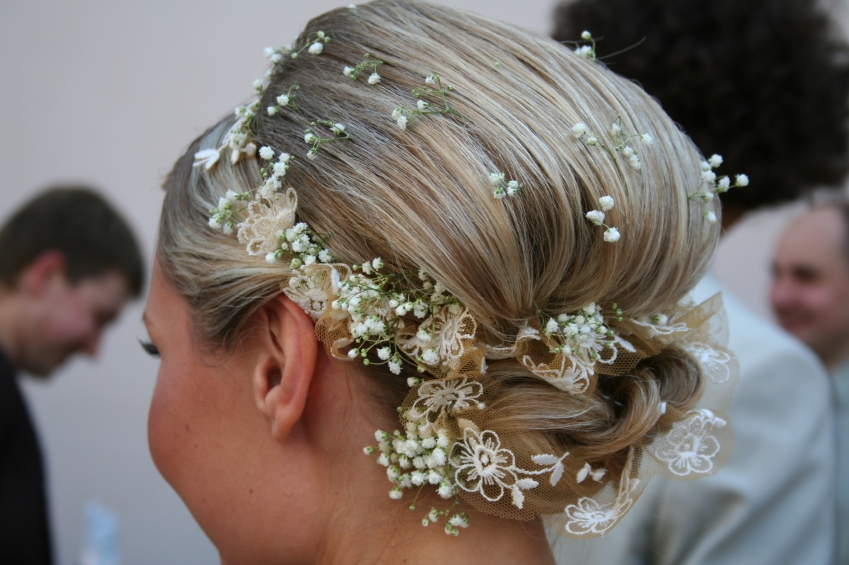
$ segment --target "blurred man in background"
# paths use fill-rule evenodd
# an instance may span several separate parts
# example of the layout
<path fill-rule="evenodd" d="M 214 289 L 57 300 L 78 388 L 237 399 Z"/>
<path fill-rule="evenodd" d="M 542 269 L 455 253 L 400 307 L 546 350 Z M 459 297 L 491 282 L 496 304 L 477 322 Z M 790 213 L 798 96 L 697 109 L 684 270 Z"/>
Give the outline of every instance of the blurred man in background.
<path fill-rule="evenodd" d="M 578 39 L 584 29 L 600 40 L 595 52 L 612 70 L 641 84 L 707 155 L 718 153 L 725 157 L 721 172 L 748 174 L 751 185 L 722 194 L 722 226 L 728 229 L 749 211 L 790 200 L 819 185 L 841 185 L 849 167 L 847 128 L 849 89 L 849 49 L 836 37 L 828 19 L 811 0 L 578 0 L 558 7 L 554 38 L 566 42 Z M 828 377 L 813 355 L 797 341 L 759 318 L 727 292 L 723 293 L 730 324 L 730 346 L 741 363 L 741 378 L 729 412 L 735 431 L 735 450 L 724 469 L 713 477 L 681 483 L 655 478 L 619 525 L 602 538 L 585 543 L 561 542 L 556 549 L 559 563 L 614 564 L 669 564 L 824 565 L 833 563 L 835 540 L 835 468 L 833 414 Z M 709 274 L 693 292 L 699 301 L 723 289 Z"/>
<path fill-rule="evenodd" d="M 52 564 L 51 546 L 42 458 L 37 436 L 16 378 L 19 370 L 39 378 L 48 376 L 76 352 L 96 356 L 104 328 L 112 322 L 130 297 L 138 297 L 142 290 L 144 269 L 138 245 L 129 227 L 116 211 L 92 190 L 74 187 L 49 190 L 32 200 L 12 216 L 0 230 L 0 562 L 18 565 Z"/>
<path fill-rule="evenodd" d="M 782 327 L 812 348 L 832 374 L 835 397 L 838 449 L 838 531 L 842 534 L 837 538 L 841 563 L 849 563 L 849 458 L 849 204 L 832 204 L 813 208 L 805 212 L 787 228 L 776 249 L 773 265 L 773 282 L 770 296 L 773 309 Z"/>

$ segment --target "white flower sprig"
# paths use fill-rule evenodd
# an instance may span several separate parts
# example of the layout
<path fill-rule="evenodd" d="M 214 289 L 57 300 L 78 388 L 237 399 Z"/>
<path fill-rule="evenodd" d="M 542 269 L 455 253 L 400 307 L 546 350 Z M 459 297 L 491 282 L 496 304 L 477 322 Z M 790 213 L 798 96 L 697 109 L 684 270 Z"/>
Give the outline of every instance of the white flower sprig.
<path fill-rule="evenodd" d="M 317 158 L 318 152 L 322 145 L 336 141 L 349 140 L 350 136 L 348 133 L 344 124 L 330 120 L 316 120 L 311 122 L 311 126 L 322 125 L 327 126 L 331 131 L 334 137 L 322 137 L 316 134 L 310 127 L 305 130 L 304 142 L 311 144 L 311 148 L 307 154 L 307 158 L 313 160 Z"/>
<path fill-rule="evenodd" d="M 727 191 L 731 188 L 748 186 L 749 182 L 748 176 L 744 174 L 739 174 L 735 176 L 734 184 L 731 184 L 731 179 L 727 176 L 720 176 L 719 178 L 713 170 L 719 167 L 723 163 L 723 159 L 719 154 L 714 154 L 707 160 L 701 162 L 701 183 L 697 191 L 689 197 L 692 200 L 701 202 L 705 209 L 705 219 L 710 223 L 714 223 L 718 220 L 714 211 L 708 209 L 708 205 L 713 201 L 715 197 Z"/>
<path fill-rule="evenodd" d="M 384 64 L 383 60 L 378 59 L 367 53 L 365 53 L 363 61 L 354 67 L 345 66 L 343 70 L 343 74 L 352 80 L 357 80 L 359 74 L 369 69 L 372 71 L 369 75 L 367 82 L 371 85 L 380 84 L 381 78 L 377 71 L 377 66 Z"/>
<path fill-rule="evenodd" d="M 411 288 L 409 275 L 383 271 L 384 263 L 380 257 L 352 267 L 356 273 L 339 283 L 338 299 L 332 302 L 331 307 L 335 310 L 345 311 L 350 315 L 349 328 L 355 344 L 347 354 L 352 359 L 361 358 L 366 366 L 374 362 L 367 357 L 373 349 L 379 360 L 377 364 L 387 364 L 390 371 L 400 375 L 403 362 L 414 364 L 420 372 L 425 372 L 425 366 L 439 364 L 440 360 L 437 347 L 426 347 L 416 356 L 407 355 L 398 347 L 398 331 L 405 326 L 404 317 L 411 311 L 416 318 L 430 320 L 443 308 L 447 308 L 453 314 L 459 314 L 462 308 L 458 300 L 446 293 L 446 289 L 422 270 L 418 274 L 421 286 Z M 430 323 L 425 330 L 420 328 L 415 336 L 419 341 L 439 346 L 436 324 Z M 410 386 L 418 385 L 419 379 L 412 378 L 407 381 Z"/>
<path fill-rule="evenodd" d="M 596 226 L 603 226 L 606 228 L 604 234 L 604 241 L 609 242 L 617 242 L 620 238 L 620 234 L 619 230 L 604 223 L 605 217 L 605 213 L 614 207 L 614 201 L 612 197 L 608 196 L 603 196 L 599 198 L 598 203 L 600 210 L 595 209 L 588 212 L 585 217 Z"/>
<path fill-rule="evenodd" d="M 330 41 L 330 37 L 324 32 L 319 30 L 320 31 L 314 32 L 309 34 L 306 41 L 300 50 L 291 52 L 291 58 L 297 58 L 306 48 L 311 55 L 320 55 L 323 51 L 324 45 Z"/>
<path fill-rule="evenodd" d="M 234 233 L 237 223 L 234 219 L 236 215 L 246 209 L 246 205 L 238 205 L 242 201 L 248 201 L 251 197 L 249 192 L 243 193 L 237 193 L 229 189 L 223 197 L 219 198 L 218 207 L 209 210 L 210 216 L 208 224 L 213 229 L 219 230 L 228 235 Z"/>
<path fill-rule="evenodd" d="M 281 48 L 277 49 L 270 47 L 266 47 L 264 50 L 264 54 L 270 61 L 274 65 L 275 65 L 283 61 L 285 56 L 290 55 L 293 49 L 289 46 L 286 46 Z"/>
<path fill-rule="evenodd" d="M 600 357 L 600 350 L 614 348 L 616 337 L 615 333 L 607 324 L 601 307 L 594 302 L 570 314 L 561 314 L 556 317 L 551 317 L 540 311 L 542 333 L 556 343 L 551 349 L 552 353 L 559 354 L 561 353 L 572 356 L 584 357 L 592 361 L 597 361 Z M 616 320 L 622 321 L 622 312 L 615 303 L 611 305 Z"/>
<path fill-rule="evenodd" d="M 596 61 L 596 45 L 595 40 L 589 31 L 584 30 L 581 35 L 582 39 L 590 42 L 590 45 L 577 45 L 574 51 L 578 56 L 585 58 L 591 61 Z"/>
<path fill-rule="evenodd" d="M 284 108 L 289 107 L 299 111 L 299 109 L 296 103 L 296 95 L 295 91 L 299 90 L 299 85 L 294 85 L 289 88 L 288 93 L 277 96 L 276 101 L 277 105 L 269 105 L 266 109 L 268 115 L 275 115 Z"/>
<path fill-rule="evenodd" d="M 231 163 L 235 164 L 244 156 L 251 158 L 255 157 L 257 146 L 250 139 L 250 125 L 259 108 L 259 101 L 257 100 L 247 106 L 238 106 L 234 111 L 237 120 L 222 140 L 222 145 L 217 148 L 205 149 L 195 153 L 193 167 L 203 167 L 206 171 L 215 166 L 220 158 L 221 151 L 226 148 L 230 149 Z M 263 85 L 261 79 L 254 82 L 255 88 L 258 81 L 260 92 Z"/>
<path fill-rule="evenodd" d="M 632 140 L 637 139 L 643 146 L 649 146 L 653 144 L 653 138 L 649 133 L 637 134 L 629 134 L 623 130 L 621 116 L 617 113 L 616 118 L 611 126 L 610 134 L 614 142 L 612 149 L 602 140 L 600 136 L 592 133 L 584 123 L 577 123 L 572 128 L 572 133 L 577 139 L 582 139 L 586 146 L 599 147 L 605 151 L 614 163 L 627 193 L 628 189 L 627 182 L 616 155 L 620 152 L 627 160 L 629 166 L 636 171 L 641 171 L 641 165 L 638 150 L 633 147 Z"/>
<path fill-rule="evenodd" d="M 400 129 L 405 130 L 409 122 L 420 116 L 436 114 L 449 114 L 465 119 L 463 115 L 451 108 L 445 95 L 453 89 L 450 85 L 443 85 L 440 75 L 432 73 L 425 78 L 426 87 L 412 89 L 413 95 L 417 98 L 416 109 L 402 106 L 397 107 L 391 114 Z M 431 97 L 437 97 L 441 99 L 441 105 L 436 105 L 421 99 L 426 96 Z"/>
<path fill-rule="evenodd" d="M 289 265 L 292 270 L 296 270 L 302 267 L 318 263 L 332 263 L 334 259 L 331 251 L 323 246 L 329 236 L 312 231 L 305 222 L 300 222 L 289 228 L 278 231 L 276 236 L 280 243 L 279 248 L 268 253 L 265 258 L 267 262 L 273 264 L 278 262 L 282 258 L 290 255 Z"/>
<path fill-rule="evenodd" d="M 269 162 L 261 168 L 261 173 L 265 181 L 261 186 L 256 189 L 257 198 L 271 199 L 277 192 L 283 188 L 283 179 L 286 175 L 294 156 L 282 151 L 276 161 L 272 161 L 274 157 L 274 151 L 271 147 L 265 146 L 259 149 L 260 158 Z"/>
<path fill-rule="evenodd" d="M 386 467 L 389 480 L 395 485 L 389 492 L 390 498 L 397 500 L 402 498 L 404 490 L 418 488 L 416 498 L 410 506 L 410 510 L 415 510 L 418 496 L 423 488 L 428 485 L 436 486 L 438 495 L 444 499 L 454 498 L 454 502 L 449 509 L 443 510 L 433 507 L 422 521 L 423 527 L 436 522 L 442 516 L 447 516 L 460 504 L 455 486 L 454 471 L 449 461 L 452 443 L 447 431 L 443 429 L 435 431 L 430 427 L 422 436 L 412 424 L 406 435 L 396 430 L 392 436 L 381 430 L 374 432 L 378 444 L 377 448 L 370 446 L 364 448 L 364 454 L 371 455 L 379 451 L 377 462 Z M 457 512 L 447 520 L 444 530 L 447 535 L 457 536 L 459 532 L 458 528 L 466 528 L 469 524 L 469 517 L 464 512 Z"/>
<path fill-rule="evenodd" d="M 501 172 L 492 172 L 489 176 L 490 183 L 493 187 L 493 194 L 496 199 L 501 199 L 507 196 L 515 196 L 521 191 L 521 184 L 514 180 L 507 181 L 505 173 Z"/>

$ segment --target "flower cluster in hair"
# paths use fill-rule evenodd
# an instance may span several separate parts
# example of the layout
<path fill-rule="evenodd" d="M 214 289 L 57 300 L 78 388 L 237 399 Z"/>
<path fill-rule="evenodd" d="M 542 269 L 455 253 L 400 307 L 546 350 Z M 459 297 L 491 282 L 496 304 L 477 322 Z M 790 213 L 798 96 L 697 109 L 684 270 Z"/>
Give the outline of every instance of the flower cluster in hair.
<path fill-rule="evenodd" d="M 417 428 L 415 423 L 410 422 L 406 435 L 396 430 L 393 436 L 380 430 L 374 433 L 378 444 L 377 448 L 370 446 L 364 448 L 364 452 L 368 455 L 380 452 L 377 462 L 386 467 L 389 480 L 395 485 L 389 492 L 390 497 L 397 500 L 402 498 L 404 490 L 418 488 L 418 494 L 409 509 L 415 510 L 418 495 L 425 486 L 431 485 L 437 488 L 438 495 L 444 499 L 454 499 L 453 505 L 445 510 L 433 507 L 422 521 L 424 526 L 437 522 L 440 516 L 447 516 L 460 504 L 454 482 L 454 471 L 449 459 L 453 443 L 446 430 L 442 429 L 436 430 L 431 426 Z M 464 512 L 456 512 L 446 522 L 444 529 L 446 534 L 455 536 L 459 534 L 458 528 L 467 528 L 470 520 Z"/>
<path fill-rule="evenodd" d="M 405 130 L 409 122 L 421 116 L 439 114 L 449 114 L 465 119 L 460 113 L 452 109 L 447 101 L 446 94 L 454 89 L 449 85 L 442 83 L 441 77 L 435 73 L 431 73 L 425 79 L 426 87 L 414 88 L 411 93 L 417 98 L 416 109 L 403 106 L 398 106 L 391 114 L 400 129 Z M 440 103 L 424 101 L 421 97 L 435 97 L 439 99 Z"/>
<path fill-rule="evenodd" d="M 585 30 L 581 35 L 582 40 L 591 42 L 589 45 L 577 45 L 574 51 L 577 55 L 592 61 L 596 60 L 596 45 L 595 40 L 590 32 Z"/>
<path fill-rule="evenodd" d="M 297 58 L 303 50 L 307 49 L 310 54 L 314 55 L 318 55 L 322 53 L 324 48 L 324 45 L 330 41 L 330 37 L 322 31 L 317 31 L 309 34 L 302 48 L 297 51 L 291 51 L 291 58 Z"/>
<path fill-rule="evenodd" d="M 615 333 L 606 323 L 602 308 L 594 302 L 570 314 L 560 314 L 554 318 L 541 313 L 544 322 L 542 326 L 542 333 L 553 341 L 556 345 L 551 346 L 552 352 L 588 358 L 594 361 L 600 358 L 600 351 L 604 349 L 613 349 L 615 342 Z M 622 311 L 613 303 L 614 316 L 616 320 L 622 321 Z"/>
<path fill-rule="evenodd" d="M 595 225 L 605 227 L 604 237 L 604 241 L 609 242 L 617 242 L 620 238 L 620 234 L 619 230 L 604 223 L 605 217 L 605 213 L 614 207 L 614 199 L 610 196 L 601 196 L 598 201 L 599 209 L 594 209 L 586 213 L 586 218 Z"/>
<path fill-rule="evenodd" d="M 218 207 L 209 210 L 210 216 L 208 224 L 213 229 L 219 230 L 228 235 L 233 233 L 236 226 L 234 219 L 235 216 L 247 208 L 243 205 L 240 205 L 240 201 L 250 200 L 250 193 L 237 193 L 229 189 L 224 196 L 219 198 Z"/>
<path fill-rule="evenodd" d="M 354 67 L 345 66 L 343 69 L 343 74 L 352 80 L 357 80 L 359 75 L 369 69 L 372 71 L 369 75 L 367 82 L 371 85 L 380 84 L 381 78 L 377 71 L 377 66 L 384 64 L 383 60 L 378 59 L 367 53 L 365 53 L 363 61 Z"/>
<path fill-rule="evenodd" d="M 514 196 L 520 193 L 521 185 L 517 180 L 511 180 L 507 181 L 505 173 L 501 172 L 492 172 L 489 176 L 490 183 L 493 187 L 493 194 L 496 199 L 501 199 L 507 196 Z"/>
<path fill-rule="evenodd" d="M 723 159 L 719 154 L 714 154 L 709 159 L 701 162 L 701 183 L 698 189 L 689 199 L 701 202 L 705 208 L 705 219 L 710 223 L 715 223 L 717 219 L 715 212 L 708 209 L 708 205 L 713 201 L 715 197 L 726 192 L 731 188 L 748 186 L 749 182 L 748 176 L 744 174 L 739 174 L 735 176 L 734 184 L 731 184 L 731 179 L 727 176 L 717 176 L 714 170 L 722 164 Z"/>
<path fill-rule="evenodd" d="M 638 139 L 642 145 L 649 146 L 653 144 L 653 138 L 649 133 L 637 134 L 629 134 L 623 130 L 621 117 L 618 113 L 616 118 L 611 126 L 610 134 L 614 144 L 612 149 L 598 136 L 590 132 L 584 123 L 578 123 L 572 128 L 572 132 L 575 137 L 583 140 L 586 145 L 602 147 L 618 166 L 618 161 L 614 152 L 620 152 L 626 158 L 629 165 L 632 169 L 639 171 L 642 167 L 638 151 L 632 144 L 632 139 Z"/>
<path fill-rule="evenodd" d="M 299 109 L 295 101 L 296 95 L 295 91 L 299 89 L 299 85 L 294 85 L 289 88 L 288 93 L 277 96 L 276 101 L 277 105 L 271 105 L 266 108 L 268 115 L 275 115 L 282 109 L 289 106 L 295 110 L 299 110 Z"/>
<path fill-rule="evenodd" d="M 352 267 L 357 272 L 339 284 L 339 298 L 331 303 L 333 310 L 344 310 L 352 317 L 349 324 L 355 343 L 348 353 L 351 359 L 361 358 L 366 366 L 374 362 L 367 357 L 373 349 L 379 359 L 378 364 L 387 364 L 390 371 L 396 375 L 401 373 L 403 362 L 414 362 L 419 372 L 424 372 L 427 366 L 439 365 L 441 359 L 435 347 L 424 347 L 418 356 L 411 358 L 399 351 L 397 339 L 398 331 L 405 326 L 404 317 L 411 313 L 416 318 L 422 320 L 430 317 L 443 307 L 453 314 L 459 314 L 462 309 L 460 302 L 446 291 L 445 287 L 435 281 L 423 270 L 418 272 L 419 285 L 411 285 L 413 277 L 408 274 L 400 274 L 384 270 L 384 262 L 379 258 Z M 431 323 L 430 330 L 420 328 L 415 336 L 420 342 L 436 344 L 435 326 Z M 407 382 L 411 386 L 418 384 L 419 379 L 412 378 Z"/>
<path fill-rule="evenodd" d="M 344 124 L 330 120 L 316 120 L 311 122 L 312 127 L 305 130 L 304 142 L 311 144 L 311 148 L 307 154 L 307 158 L 313 160 L 317 158 L 318 152 L 322 145 L 332 142 L 351 139 Z M 333 137 L 323 137 L 315 133 L 313 130 L 318 125 L 323 125 L 330 129 Z"/>

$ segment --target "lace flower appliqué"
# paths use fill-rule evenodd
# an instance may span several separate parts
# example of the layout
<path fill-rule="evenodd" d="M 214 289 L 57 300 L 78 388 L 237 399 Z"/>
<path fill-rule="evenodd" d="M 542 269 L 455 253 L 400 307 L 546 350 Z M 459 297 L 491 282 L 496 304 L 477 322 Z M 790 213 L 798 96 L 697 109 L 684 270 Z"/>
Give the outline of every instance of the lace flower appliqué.
<path fill-rule="evenodd" d="M 459 379 L 449 379 L 425 382 L 419 387 L 418 392 L 419 399 L 414 403 L 413 408 L 419 412 L 423 418 L 431 414 L 438 416 L 443 413 L 454 414 L 466 410 L 474 406 L 479 409 L 483 409 L 484 405 L 478 400 L 483 393 L 483 385 L 463 377 Z"/>
<path fill-rule="evenodd" d="M 522 491 L 535 488 L 539 485 L 538 481 L 529 477 L 550 473 L 550 481 L 553 487 L 560 481 L 564 470 L 562 461 L 568 454 L 558 457 L 545 454 L 537 455 L 532 458 L 537 465 L 549 465 L 545 468 L 533 471 L 523 469 L 516 466 L 514 452 L 501 447 L 500 437 L 492 430 L 486 430 L 481 433 L 470 427 L 464 428 L 463 441 L 455 444 L 459 454 L 459 460 L 456 466 L 455 479 L 459 488 L 471 493 L 478 493 L 490 502 L 499 501 L 504 495 L 506 489 L 510 491 L 513 505 L 522 510 L 525 496 Z"/>
<path fill-rule="evenodd" d="M 593 498 L 583 497 L 575 504 L 571 504 L 564 510 L 569 520 L 565 526 L 565 530 L 569 533 L 576 536 L 586 536 L 603 534 L 610 530 L 630 508 L 635 500 L 634 492 L 640 480 L 629 478 L 627 467 L 620 481 L 619 489 L 615 500 L 608 504 L 601 504 Z"/>
<path fill-rule="evenodd" d="M 675 424 L 669 434 L 660 438 L 649 448 L 649 452 L 659 460 L 667 463 L 670 471 L 676 475 L 683 477 L 694 473 L 699 474 L 710 473 L 713 469 L 713 457 L 719 452 L 720 446 L 718 441 L 712 434 L 713 430 L 724 428 L 728 422 L 706 409 L 690 411 L 690 417 Z"/>
<path fill-rule="evenodd" d="M 263 201 L 255 200 L 248 205 L 247 212 L 247 217 L 241 224 L 238 231 L 238 241 L 247 246 L 247 252 L 251 255 L 266 255 L 279 247 L 280 243 L 279 233 L 293 227 L 297 205 L 297 195 L 291 186 L 286 192 L 277 196 Z"/>

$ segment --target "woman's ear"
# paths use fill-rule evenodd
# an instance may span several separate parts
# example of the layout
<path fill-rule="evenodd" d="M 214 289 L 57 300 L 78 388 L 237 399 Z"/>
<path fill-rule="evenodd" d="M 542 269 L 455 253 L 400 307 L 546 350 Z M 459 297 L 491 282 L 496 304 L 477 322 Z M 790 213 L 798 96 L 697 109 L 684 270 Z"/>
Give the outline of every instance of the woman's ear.
<path fill-rule="evenodd" d="M 281 293 L 263 306 L 257 314 L 260 350 L 254 370 L 253 385 L 256 402 L 259 408 L 269 421 L 273 437 L 279 442 L 285 442 L 292 429 L 302 417 L 316 365 L 318 344 L 311 318 L 296 303 Z"/>

